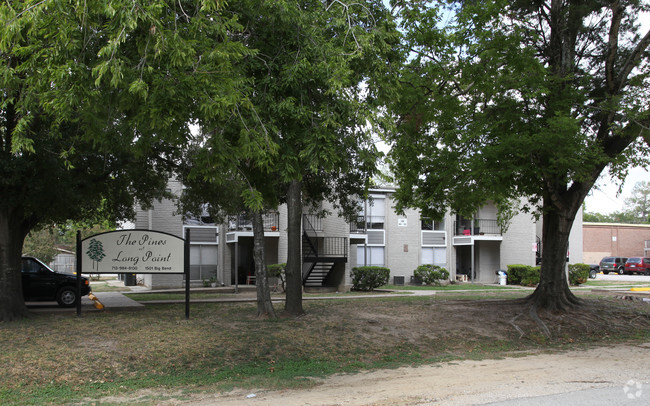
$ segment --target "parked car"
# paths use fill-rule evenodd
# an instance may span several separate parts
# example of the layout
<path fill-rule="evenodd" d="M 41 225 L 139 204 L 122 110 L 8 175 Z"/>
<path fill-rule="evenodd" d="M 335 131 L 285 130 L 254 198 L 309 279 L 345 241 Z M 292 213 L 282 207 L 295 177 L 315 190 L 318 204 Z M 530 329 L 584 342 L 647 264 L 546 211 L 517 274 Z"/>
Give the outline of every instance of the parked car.
<path fill-rule="evenodd" d="M 36 258 L 27 256 L 22 256 L 22 276 L 23 296 L 26 301 L 52 301 L 56 300 L 60 307 L 71 307 L 76 305 L 78 299 L 77 294 L 77 282 L 76 275 L 55 272 L 42 262 Z M 88 295 L 91 291 L 88 278 L 82 277 L 81 296 Z"/>
<path fill-rule="evenodd" d="M 597 275 L 600 271 L 600 269 L 599 265 L 592 264 L 590 265 L 589 278 L 594 279 L 595 279 Z"/>
<path fill-rule="evenodd" d="M 600 262 L 599 266 L 601 271 L 605 274 L 607 274 L 610 272 L 616 272 L 621 275 L 623 275 L 625 270 L 625 262 L 627 261 L 627 257 L 604 257 Z"/>
<path fill-rule="evenodd" d="M 637 273 L 646 275 L 650 275 L 650 258 L 638 257 L 629 257 L 625 264 L 625 274 L 632 274 Z"/>

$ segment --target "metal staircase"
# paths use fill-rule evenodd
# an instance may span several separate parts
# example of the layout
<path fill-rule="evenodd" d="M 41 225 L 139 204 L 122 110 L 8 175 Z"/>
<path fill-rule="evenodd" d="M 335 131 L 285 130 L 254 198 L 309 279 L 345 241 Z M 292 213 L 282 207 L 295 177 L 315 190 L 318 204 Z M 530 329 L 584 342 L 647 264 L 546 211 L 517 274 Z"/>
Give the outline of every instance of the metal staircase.
<path fill-rule="evenodd" d="M 303 233 L 302 242 L 303 264 L 303 286 L 308 287 L 320 287 L 325 286 L 328 278 L 337 263 L 343 263 L 347 262 L 347 257 L 348 245 L 346 237 L 320 237 L 309 220 L 307 216 L 303 216 Z"/>

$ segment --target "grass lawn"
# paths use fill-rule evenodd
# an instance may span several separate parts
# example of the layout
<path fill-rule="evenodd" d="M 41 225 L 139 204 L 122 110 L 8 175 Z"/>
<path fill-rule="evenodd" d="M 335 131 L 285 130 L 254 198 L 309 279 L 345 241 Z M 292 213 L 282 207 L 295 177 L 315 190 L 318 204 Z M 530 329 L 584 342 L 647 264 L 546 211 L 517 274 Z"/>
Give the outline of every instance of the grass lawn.
<path fill-rule="evenodd" d="M 638 286 L 636 287 L 643 286 L 650 286 L 650 276 L 647 282 L 643 281 L 604 281 L 594 280 L 590 279 L 585 283 L 579 286 L 583 286 L 590 287 L 588 286 L 597 287 L 608 287 L 606 286 L 615 287 L 628 286 L 633 287 Z"/>
<path fill-rule="evenodd" d="M 26 320 L 0 324 L 0 405 L 75 404 L 82 405 L 117 403 L 108 396 L 120 396 L 128 404 L 153 405 L 173 399 L 181 401 L 198 392 L 226 391 L 236 387 L 256 390 L 307 387 L 319 384 L 316 378 L 337 373 L 435 363 L 461 359 L 481 359 L 600 344 L 628 342 L 647 342 L 650 338 L 650 306 L 644 303 L 606 298 L 586 301 L 584 306 L 565 314 L 539 312 L 552 335 L 546 337 L 523 303 L 504 299 L 520 298 L 529 293 L 520 289 L 470 292 L 448 292 L 431 296 L 396 295 L 390 298 L 374 298 L 304 301 L 305 315 L 297 318 L 258 319 L 254 304 L 201 303 L 192 305 L 190 320 L 184 320 L 184 305 L 147 305 L 142 312 L 92 312 L 77 318 L 73 313 L 34 314 Z"/>

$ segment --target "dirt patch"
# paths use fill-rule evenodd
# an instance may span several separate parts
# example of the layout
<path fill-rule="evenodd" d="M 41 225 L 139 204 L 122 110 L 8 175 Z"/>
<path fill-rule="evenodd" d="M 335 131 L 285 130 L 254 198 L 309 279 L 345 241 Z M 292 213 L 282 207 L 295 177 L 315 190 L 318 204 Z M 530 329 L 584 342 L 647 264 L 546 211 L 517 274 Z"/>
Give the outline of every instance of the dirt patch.
<path fill-rule="evenodd" d="M 384 393 L 383 381 L 395 381 L 391 390 L 400 393 L 385 404 L 400 404 L 397 399 L 410 394 L 428 399 L 446 399 L 443 392 L 428 393 L 445 377 L 423 373 L 427 378 L 410 386 L 398 378 L 403 375 L 415 380 L 424 364 L 451 367 L 451 362 L 478 368 L 490 358 L 509 357 L 627 342 L 645 343 L 650 340 L 650 307 L 647 303 L 609 298 L 586 299 L 583 306 L 564 313 L 540 312 L 539 318 L 531 317 L 528 307 L 522 302 L 495 298 L 522 297 L 526 292 L 471 293 L 474 299 L 457 299 L 457 294 L 427 296 L 305 301 L 306 314 L 302 317 L 265 320 L 256 318 L 255 304 L 193 303 L 190 321 L 183 318 L 183 305 L 148 305 L 140 312 L 101 312 L 86 314 L 83 318 L 37 315 L 26 322 L 2 324 L 0 333 L 0 404 L 23 404 L 26 394 L 35 402 L 59 404 L 104 402 L 173 405 L 185 402 L 221 402 L 220 393 L 233 388 L 246 388 L 226 393 L 223 401 L 252 401 L 240 396 L 255 393 L 258 402 L 267 393 L 271 404 L 287 389 L 305 404 L 382 404 L 383 398 L 370 396 L 373 392 Z M 339 395 L 323 391 L 321 400 L 302 397 L 301 387 L 308 393 L 326 390 L 330 383 L 344 392 Z M 347 401 L 346 384 L 358 380 L 358 402 Z M 642 352 L 630 351 L 629 363 L 648 356 L 645 346 Z M 458 376 L 458 384 L 475 380 L 475 375 Z M 600 380 L 618 383 L 594 373 L 588 382 Z M 84 331 L 81 352 L 78 344 L 80 331 Z M 481 370 L 487 379 L 493 372 Z M 361 379 L 378 375 L 368 382 Z"/>
<path fill-rule="evenodd" d="M 266 391 L 249 391 L 236 390 L 228 393 L 198 396 L 191 400 L 172 403 L 197 406 L 216 405 L 324 405 L 457 405 L 480 404 L 523 398 L 566 393 L 598 388 L 614 388 L 620 391 L 620 403 L 645 404 L 650 398 L 650 389 L 647 374 L 647 363 L 650 359 L 650 343 L 643 345 L 621 345 L 614 347 L 602 347 L 579 351 L 570 351 L 557 354 L 544 354 L 497 360 L 468 360 L 438 365 L 375 371 L 351 375 L 338 375 L 323 380 L 319 386 L 306 390 Z M 625 391 L 626 387 L 639 391 L 638 397 L 630 401 Z"/>

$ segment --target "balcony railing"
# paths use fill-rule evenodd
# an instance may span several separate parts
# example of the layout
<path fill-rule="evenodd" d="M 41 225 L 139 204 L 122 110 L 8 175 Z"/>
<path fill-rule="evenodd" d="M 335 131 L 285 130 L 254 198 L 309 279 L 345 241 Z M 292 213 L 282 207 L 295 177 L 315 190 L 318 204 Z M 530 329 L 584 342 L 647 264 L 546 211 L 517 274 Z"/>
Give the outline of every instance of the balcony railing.
<path fill-rule="evenodd" d="M 304 227 L 306 229 L 310 229 L 314 231 L 323 231 L 322 224 L 322 218 L 319 216 L 315 214 L 303 214 L 303 222 L 305 222 L 306 223 Z"/>
<path fill-rule="evenodd" d="M 357 234 L 364 234 L 368 230 L 374 229 L 379 230 L 384 229 L 384 216 L 357 216 L 356 221 L 350 223 L 350 233 Z"/>
<path fill-rule="evenodd" d="M 329 258 L 347 258 L 348 254 L 348 242 L 346 237 L 326 237 L 308 241 L 309 249 L 303 243 L 303 254 L 305 258 Z"/>
<path fill-rule="evenodd" d="M 348 245 L 346 237 L 318 237 L 316 226 L 311 222 L 315 220 L 317 225 L 320 226 L 320 219 L 316 216 L 303 215 L 303 258 L 313 261 L 317 258 L 327 257 L 325 258 L 347 258 L 348 254 Z"/>
<path fill-rule="evenodd" d="M 228 231 L 252 231 L 252 222 L 250 218 L 245 214 L 240 214 L 242 215 L 228 217 Z M 279 227 L 279 213 L 276 212 L 272 213 L 267 213 L 263 215 L 263 221 L 264 231 L 277 231 Z"/>
<path fill-rule="evenodd" d="M 454 234 L 458 236 L 463 235 L 501 235 L 502 233 L 501 227 L 498 224 L 496 219 L 467 219 L 469 220 L 454 221 Z"/>

